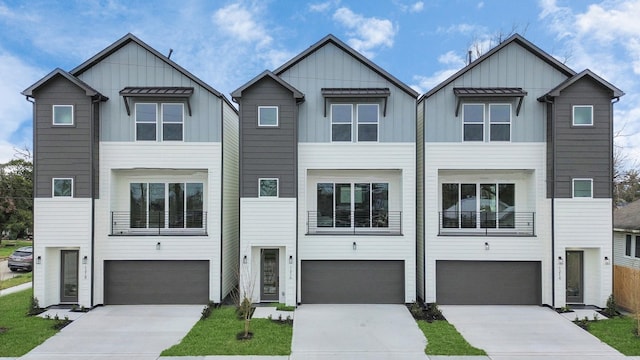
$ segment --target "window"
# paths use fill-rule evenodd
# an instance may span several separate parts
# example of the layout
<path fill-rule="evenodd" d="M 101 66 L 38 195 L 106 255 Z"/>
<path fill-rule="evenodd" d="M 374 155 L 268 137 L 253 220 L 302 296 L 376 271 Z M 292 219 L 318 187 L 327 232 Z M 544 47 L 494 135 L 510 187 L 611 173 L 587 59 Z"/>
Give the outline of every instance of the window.
<path fill-rule="evenodd" d="M 271 127 L 276 127 L 279 125 L 278 110 L 278 106 L 258 106 L 258 126 Z"/>
<path fill-rule="evenodd" d="M 635 254 L 633 255 L 637 258 L 640 258 L 640 236 L 635 236 Z"/>
<path fill-rule="evenodd" d="M 627 256 L 631 256 L 632 242 L 632 235 L 628 234 L 626 235 L 625 248 L 625 255 Z"/>
<path fill-rule="evenodd" d="M 573 126 L 593 126 L 593 105 L 574 105 L 573 108 Z"/>
<path fill-rule="evenodd" d="M 508 183 L 470 184 L 444 183 L 442 187 L 442 228 L 515 228 L 515 184 Z"/>
<path fill-rule="evenodd" d="M 52 181 L 52 191 L 53 197 L 73 197 L 73 178 L 54 178 Z"/>
<path fill-rule="evenodd" d="M 278 178 L 260 178 L 259 181 L 259 197 L 278 197 L 279 190 L 278 185 Z"/>
<path fill-rule="evenodd" d="M 490 141 L 510 141 L 511 115 L 511 104 L 489 104 L 489 112 L 490 134 Z"/>
<path fill-rule="evenodd" d="M 484 104 L 463 104 L 463 137 L 464 141 L 484 141 Z"/>
<path fill-rule="evenodd" d="M 74 125 L 73 105 L 53 105 L 53 125 L 57 125 L 68 126 Z"/>
<path fill-rule="evenodd" d="M 573 179 L 573 198 L 577 198 L 581 197 L 590 198 L 592 197 L 592 185 L 593 179 Z"/>
<path fill-rule="evenodd" d="M 348 142 L 352 141 L 352 110 L 353 106 L 350 104 L 331 104 L 332 140 L 333 142 Z"/>
<path fill-rule="evenodd" d="M 378 104 L 358 104 L 357 107 L 358 136 L 357 141 L 378 141 L 378 136 L 379 108 Z"/>
<path fill-rule="evenodd" d="M 136 134 L 136 140 L 141 141 L 155 141 L 157 132 L 156 128 L 157 120 L 157 105 L 154 103 L 135 103 L 135 110 Z"/>
<path fill-rule="evenodd" d="M 388 194 L 389 183 L 317 183 L 317 212 L 316 219 L 318 228 L 389 228 Z"/>
<path fill-rule="evenodd" d="M 182 141 L 183 139 L 184 106 L 180 103 L 165 103 L 161 105 L 162 107 L 162 137 L 163 141 Z"/>
<path fill-rule="evenodd" d="M 203 228 L 203 183 L 130 183 L 130 228 L 171 228 L 175 229 L 186 228 Z"/>

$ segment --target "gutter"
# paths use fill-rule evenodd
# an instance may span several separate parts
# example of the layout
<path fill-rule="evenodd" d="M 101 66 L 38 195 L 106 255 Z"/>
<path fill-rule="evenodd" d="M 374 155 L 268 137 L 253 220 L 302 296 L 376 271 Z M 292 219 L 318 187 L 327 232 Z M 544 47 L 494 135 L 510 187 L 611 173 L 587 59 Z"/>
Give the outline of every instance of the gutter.
<path fill-rule="evenodd" d="M 552 307 L 555 308 L 555 268 L 556 264 L 555 255 L 555 186 L 556 179 L 555 177 L 556 171 L 556 146 L 555 135 L 556 129 L 555 124 L 555 109 L 554 102 L 547 96 L 545 96 L 537 100 L 542 101 L 548 106 L 552 106 L 552 114 L 551 119 L 547 119 L 552 127 L 551 141 L 553 142 L 552 166 L 551 197 L 551 271 L 552 275 L 551 280 L 552 294 Z"/>
<path fill-rule="evenodd" d="M 32 215 L 34 223 L 35 224 L 35 216 L 33 216 L 35 212 L 35 206 L 36 184 L 37 184 L 36 177 L 36 160 L 35 151 L 37 144 L 36 137 L 37 139 L 36 133 L 37 125 L 35 124 L 36 120 L 36 101 L 32 96 L 26 95 L 25 97 L 28 102 L 32 103 L 32 108 L 33 130 L 32 139 L 33 143 L 32 174 Z M 32 244 L 33 248 L 35 249 L 36 240 L 35 231 L 35 227 L 32 229 L 32 233 L 33 237 Z M 35 289 L 35 276 L 32 276 L 31 284 L 33 289 Z M 35 267 L 31 266 L 33 267 L 32 273 L 35 272 Z"/>

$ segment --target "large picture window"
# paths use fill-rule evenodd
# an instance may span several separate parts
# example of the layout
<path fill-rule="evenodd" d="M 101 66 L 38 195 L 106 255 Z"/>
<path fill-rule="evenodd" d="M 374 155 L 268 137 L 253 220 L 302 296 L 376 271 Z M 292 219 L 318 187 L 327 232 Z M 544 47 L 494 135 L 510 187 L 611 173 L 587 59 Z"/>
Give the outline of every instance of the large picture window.
<path fill-rule="evenodd" d="M 186 228 L 203 228 L 203 183 L 130 183 L 130 228 L 171 228 L 175 229 Z"/>
<path fill-rule="evenodd" d="M 389 227 L 388 212 L 388 193 L 389 187 L 388 183 L 317 183 L 317 226 L 324 228 L 384 228 Z"/>
<path fill-rule="evenodd" d="M 491 183 L 473 184 L 444 183 L 442 187 L 442 228 L 515 228 L 515 184 L 507 183 Z"/>

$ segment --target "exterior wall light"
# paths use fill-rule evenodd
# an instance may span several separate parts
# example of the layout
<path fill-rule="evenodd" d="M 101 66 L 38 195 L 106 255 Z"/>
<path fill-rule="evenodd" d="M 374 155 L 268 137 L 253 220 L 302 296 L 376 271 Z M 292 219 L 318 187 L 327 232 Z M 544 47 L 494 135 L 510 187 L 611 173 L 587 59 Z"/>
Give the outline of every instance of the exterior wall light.
<path fill-rule="evenodd" d="M 604 264 L 606 265 L 610 265 L 611 261 L 610 263 L 610 260 L 608 256 L 605 256 L 604 259 Z"/>
<path fill-rule="evenodd" d="M 36 264 L 41 264 L 41 260 L 42 262 L 41 256 L 37 256 L 36 260 Z"/>
<path fill-rule="evenodd" d="M 85 255 L 82 259 L 82 264 L 86 265 L 88 261 L 88 257 Z"/>
<path fill-rule="evenodd" d="M 354 241 L 352 245 L 353 250 L 357 250 L 357 245 L 355 241 Z"/>
<path fill-rule="evenodd" d="M 247 257 L 248 256 L 244 255 L 243 260 L 243 264 L 247 264 Z"/>
<path fill-rule="evenodd" d="M 485 242 L 484 246 L 485 244 L 485 250 L 490 250 L 490 246 L 488 242 Z"/>
<path fill-rule="evenodd" d="M 161 248 L 161 242 L 157 242 L 156 246 L 156 250 L 160 250 Z"/>
<path fill-rule="evenodd" d="M 558 256 L 558 263 L 559 265 L 563 265 L 564 264 L 564 260 L 563 260 L 562 256 Z"/>
<path fill-rule="evenodd" d="M 293 264 L 293 258 L 290 254 L 289 259 L 289 264 Z"/>

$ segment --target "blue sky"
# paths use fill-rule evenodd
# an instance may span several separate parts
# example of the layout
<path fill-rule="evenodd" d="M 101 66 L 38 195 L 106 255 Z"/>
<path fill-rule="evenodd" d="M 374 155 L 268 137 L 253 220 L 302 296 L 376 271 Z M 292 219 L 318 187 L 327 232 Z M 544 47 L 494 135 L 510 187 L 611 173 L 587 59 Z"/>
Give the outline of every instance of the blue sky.
<path fill-rule="evenodd" d="M 471 48 L 485 51 L 496 45 L 496 38 L 516 31 L 578 72 L 588 67 L 627 93 L 615 106 L 616 144 L 633 160 L 640 162 L 640 20 L 640 0 L 573 1 L 565 0 L 421 0 L 287 0 L 226 1 L 216 0 L 158 0 L 14 1 L 0 0 L 0 164 L 13 157 L 15 148 L 31 147 L 32 109 L 20 92 L 57 67 L 70 70 L 129 32 L 164 54 L 174 49 L 171 59 L 226 95 L 265 69 L 272 70 L 331 32 L 422 94 L 465 65 L 466 52 Z"/>

